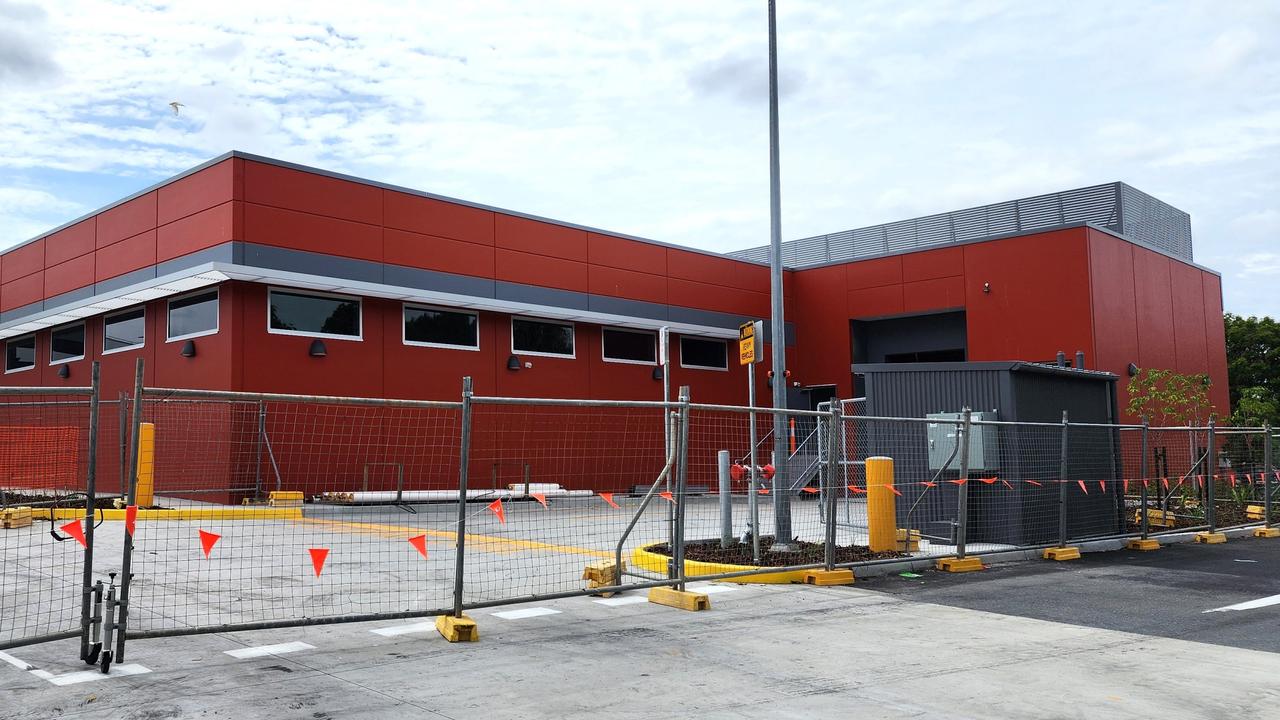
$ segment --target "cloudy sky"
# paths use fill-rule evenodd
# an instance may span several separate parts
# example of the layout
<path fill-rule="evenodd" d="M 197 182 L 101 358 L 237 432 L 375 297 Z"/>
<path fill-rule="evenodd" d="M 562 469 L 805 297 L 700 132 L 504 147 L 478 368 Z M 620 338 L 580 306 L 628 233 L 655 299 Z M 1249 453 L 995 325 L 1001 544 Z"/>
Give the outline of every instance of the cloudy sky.
<path fill-rule="evenodd" d="M 232 148 L 579 223 L 718 251 L 768 242 L 766 18 L 764 0 L 640 1 L 312 2 L 0 0 L 0 247 L 23 240 Z M 975 0 L 822 2 L 779 0 L 784 238 L 794 238 L 1119 179 L 1192 213 L 1196 260 L 1223 273 L 1228 311 L 1280 316 L 1280 5 L 1274 0 L 1192 2 Z"/>

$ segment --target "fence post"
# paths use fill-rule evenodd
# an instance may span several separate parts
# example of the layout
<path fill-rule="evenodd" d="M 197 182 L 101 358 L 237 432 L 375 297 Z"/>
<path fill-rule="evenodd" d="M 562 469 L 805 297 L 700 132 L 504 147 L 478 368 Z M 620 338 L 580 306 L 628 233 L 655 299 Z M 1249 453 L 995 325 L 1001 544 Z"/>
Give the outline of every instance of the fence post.
<path fill-rule="evenodd" d="M 686 506 L 687 464 L 690 406 L 690 386 L 681 386 L 679 392 L 680 414 L 677 442 L 678 451 L 677 458 L 676 495 L 674 533 L 672 548 L 672 564 L 669 574 L 670 578 L 677 581 L 675 589 L 682 592 L 685 590 L 686 574 L 684 568 L 685 512 Z"/>
<path fill-rule="evenodd" d="M 1207 446 L 1205 458 L 1206 485 L 1205 490 L 1205 515 L 1208 526 L 1208 533 L 1216 533 L 1215 492 L 1215 472 L 1216 468 L 1215 437 L 1215 420 L 1211 417 L 1208 422 L 1207 441 Z"/>
<path fill-rule="evenodd" d="M 258 404 L 257 433 L 255 440 L 255 451 L 256 455 L 255 470 L 255 500 L 261 500 L 262 496 L 262 477 L 261 479 L 263 442 L 266 432 L 266 410 L 265 403 L 260 400 Z"/>
<path fill-rule="evenodd" d="M 831 402 L 831 413 L 828 423 L 827 442 L 827 482 L 822 494 L 825 501 L 825 526 L 824 558 L 826 571 L 830 572 L 834 570 L 836 537 L 836 505 L 837 489 L 843 486 L 841 475 L 843 466 L 840 461 L 839 430 L 842 422 L 840 404 L 834 398 Z"/>
<path fill-rule="evenodd" d="M 732 501 L 730 479 L 730 451 L 721 449 L 717 454 L 717 472 L 721 530 L 720 544 L 721 548 L 729 548 L 733 542 L 733 522 Z"/>
<path fill-rule="evenodd" d="M 1142 509 L 1140 535 L 1141 539 L 1146 540 L 1149 534 L 1148 497 L 1147 485 L 1148 479 L 1148 440 L 1149 424 L 1147 416 L 1142 416 L 1141 452 L 1140 471 L 1142 480 L 1141 495 L 1140 500 Z"/>
<path fill-rule="evenodd" d="M 86 484 L 86 504 L 84 526 L 84 531 L 86 542 L 83 564 L 81 616 L 81 635 L 80 660 L 86 660 L 89 654 L 91 596 L 93 591 L 94 514 L 96 502 L 96 462 L 99 416 L 100 382 L 100 365 L 96 361 L 91 364 L 91 392 L 89 402 L 88 448 Z"/>
<path fill-rule="evenodd" d="M 1064 410 L 1062 416 L 1061 447 L 1059 477 L 1059 547 L 1066 547 L 1068 542 L 1067 503 L 1067 499 L 1069 436 L 1069 423 L 1068 412 Z"/>
<path fill-rule="evenodd" d="M 128 419 L 129 397 L 127 392 L 120 391 L 118 398 L 118 445 L 120 494 L 122 498 L 128 495 L 127 451 L 128 433 Z"/>
<path fill-rule="evenodd" d="M 138 473 L 138 457 L 143 395 L 144 360 L 139 356 L 135 365 L 135 377 L 128 466 L 128 505 L 136 504 Z M 112 661 L 117 663 L 123 662 L 126 638 L 129 603 L 129 593 L 131 582 L 131 563 L 133 548 L 133 537 L 126 528 L 121 569 L 121 579 L 116 627 L 116 648 Z"/>
<path fill-rule="evenodd" d="M 461 412 L 459 488 L 456 535 L 454 597 L 453 618 L 463 618 L 463 602 L 465 543 L 469 457 L 472 405 L 472 378 L 466 375 L 462 382 L 462 403 Z"/>
<path fill-rule="evenodd" d="M 1264 428 L 1264 529 L 1271 529 L 1272 488 L 1270 479 L 1273 477 L 1272 430 L 1270 423 L 1266 421 Z"/>
<path fill-rule="evenodd" d="M 963 482 L 958 485 L 957 532 L 957 555 L 958 560 L 964 560 L 966 556 L 967 530 L 968 524 L 968 484 L 967 480 L 969 472 L 969 441 L 971 426 L 971 411 L 970 407 L 963 407 L 961 424 L 957 429 L 957 440 L 959 444 L 960 458 L 960 478 Z"/>

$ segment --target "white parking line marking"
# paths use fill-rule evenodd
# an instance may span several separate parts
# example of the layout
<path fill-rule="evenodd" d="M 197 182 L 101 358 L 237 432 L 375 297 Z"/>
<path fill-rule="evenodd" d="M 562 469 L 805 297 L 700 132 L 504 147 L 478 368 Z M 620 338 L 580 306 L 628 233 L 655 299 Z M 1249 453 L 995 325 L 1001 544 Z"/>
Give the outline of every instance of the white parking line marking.
<path fill-rule="evenodd" d="M 554 614 L 560 614 L 562 611 L 541 607 L 530 608 L 500 612 L 492 613 L 493 616 L 509 620 L 523 619 Z"/>
<path fill-rule="evenodd" d="M 1255 563 L 1259 562 L 1257 560 L 1247 559 L 1234 559 L 1234 562 L 1245 563 Z"/>
<path fill-rule="evenodd" d="M 109 674 L 103 675 L 99 670 L 88 670 L 69 673 L 62 675 L 43 677 L 54 685 L 63 686 L 112 678 L 150 673 L 150 669 L 137 664 L 126 664 L 124 665 L 113 665 L 110 669 Z M 41 671 L 32 671 L 38 678 L 49 673 Z"/>
<path fill-rule="evenodd" d="M 1280 604 L 1280 594 L 1222 607 L 1203 611 L 1203 613 L 1230 611 L 1248 610 Z"/>
<path fill-rule="evenodd" d="M 241 648 L 235 650 L 223 651 L 227 654 L 238 659 L 249 659 L 271 655 L 279 655 L 316 648 L 312 645 L 302 642 L 294 642 L 272 645 Z"/>
<path fill-rule="evenodd" d="M 33 668 L 30 664 L 4 652 L 0 652 L 0 660 L 1 660 L 23 671 L 30 670 Z"/>
<path fill-rule="evenodd" d="M 690 584 L 686 586 L 689 591 L 707 594 L 712 594 L 737 591 L 739 588 L 721 584 Z"/>
<path fill-rule="evenodd" d="M 411 624 L 371 629 L 370 632 L 383 636 L 389 637 L 418 632 L 429 632 L 435 629 L 434 622 L 422 622 Z"/>
<path fill-rule="evenodd" d="M 603 605 L 613 607 L 633 604 L 648 603 L 647 597 L 643 595 L 629 595 L 610 598 L 592 600 L 594 602 Z"/>

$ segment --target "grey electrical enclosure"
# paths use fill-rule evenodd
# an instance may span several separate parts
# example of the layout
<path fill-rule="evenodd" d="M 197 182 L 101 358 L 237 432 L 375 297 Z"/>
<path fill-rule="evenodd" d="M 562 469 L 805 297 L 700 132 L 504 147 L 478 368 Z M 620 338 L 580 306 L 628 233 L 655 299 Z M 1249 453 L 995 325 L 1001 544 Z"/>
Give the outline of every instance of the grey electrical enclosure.
<path fill-rule="evenodd" d="M 927 425 L 927 434 L 929 469 L 934 471 L 946 468 L 958 471 L 960 462 L 957 444 L 957 434 L 962 413 L 930 413 L 925 416 L 931 420 L 949 420 L 958 422 L 932 422 Z M 995 443 L 996 433 L 988 432 L 986 427 L 974 424 L 971 428 L 969 444 L 969 470 L 976 472 L 982 472 L 988 469 L 987 458 L 995 459 L 999 454 Z M 994 412 L 971 412 L 971 419 L 975 421 L 991 421 L 996 419 Z"/>

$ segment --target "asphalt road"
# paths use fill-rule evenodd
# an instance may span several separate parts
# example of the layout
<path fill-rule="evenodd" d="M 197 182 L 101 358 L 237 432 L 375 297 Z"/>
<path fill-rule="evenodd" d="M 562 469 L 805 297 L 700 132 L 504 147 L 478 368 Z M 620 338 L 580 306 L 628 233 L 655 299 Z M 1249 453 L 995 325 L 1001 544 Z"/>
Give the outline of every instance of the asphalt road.
<path fill-rule="evenodd" d="M 1280 540 L 1249 539 L 1235 539 L 1223 545 L 1174 544 L 1152 552 L 1121 551 L 1085 554 L 1078 562 L 1028 562 L 994 565 L 979 573 L 950 575 L 931 571 L 914 580 L 895 575 L 858 581 L 858 587 L 893 594 L 910 600 L 1084 626 L 1272 652 L 1280 652 L 1280 603 L 1252 609 L 1212 612 L 1205 611 L 1280 594 Z"/>

